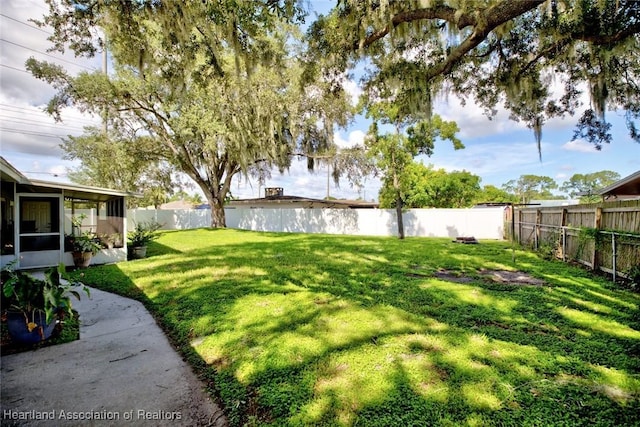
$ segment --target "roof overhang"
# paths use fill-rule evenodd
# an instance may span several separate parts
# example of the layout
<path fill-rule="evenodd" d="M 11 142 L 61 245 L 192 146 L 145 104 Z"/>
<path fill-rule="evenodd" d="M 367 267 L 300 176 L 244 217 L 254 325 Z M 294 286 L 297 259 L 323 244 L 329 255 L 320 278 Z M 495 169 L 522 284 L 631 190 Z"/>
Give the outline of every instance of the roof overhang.
<path fill-rule="evenodd" d="M 0 157 L 0 176 L 3 181 L 14 182 L 21 185 L 34 187 L 32 191 L 37 192 L 38 188 L 49 190 L 59 190 L 63 193 L 65 198 L 100 202 L 107 201 L 116 197 L 143 197 L 137 193 L 125 192 L 111 189 L 67 183 L 47 181 L 28 178 L 16 169 L 2 157 Z"/>
<path fill-rule="evenodd" d="M 16 169 L 8 162 L 4 158 L 0 156 L 0 177 L 3 181 L 7 181 L 21 183 L 25 183 L 29 181 L 28 178 Z"/>
<path fill-rule="evenodd" d="M 604 197 L 635 197 L 640 196 L 640 170 L 604 188 L 597 193 Z"/>
<path fill-rule="evenodd" d="M 118 191 L 116 190 L 98 187 L 87 186 L 75 184 L 46 181 L 33 179 L 29 181 L 29 184 L 38 187 L 43 187 L 62 190 L 64 193 L 65 198 L 96 201 L 106 201 L 116 197 L 141 197 L 141 195 L 136 193 Z"/>

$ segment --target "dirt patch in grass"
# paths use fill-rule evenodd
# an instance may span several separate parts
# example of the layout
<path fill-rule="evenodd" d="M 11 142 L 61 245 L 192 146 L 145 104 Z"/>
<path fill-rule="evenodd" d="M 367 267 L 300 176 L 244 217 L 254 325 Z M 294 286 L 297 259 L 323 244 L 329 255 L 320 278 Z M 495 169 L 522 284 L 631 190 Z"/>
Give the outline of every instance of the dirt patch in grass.
<path fill-rule="evenodd" d="M 519 271 L 495 270 L 481 269 L 478 273 L 482 278 L 491 282 L 508 285 L 523 286 L 542 286 L 546 284 L 544 280 L 534 277 L 527 273 Z M 439 279 L 457 283 L 470 283 L 477 279 L 475 278 L 465 275 L 460 272 L 443 269 L 441 269 L 434 273 L 433 276 Z"/>
<path fill-rule="evenodd" d="M 463 275 L 459 272 L 444 269 L 440 269 L 432 275 L 439 279 L 457 283 L 469 283 L 474 281 L 475 279 L 471 277 Z"/>
<path fill-rule="evenodd" d="M 482 269 L 479 273 L 482 276 L 494 282 L 498 283 L 516 285 L 520 285 L 541 286 L 547 284 L 544 280 L 534 277 L 527 273 L 520 271 L 494 270 L 486 270 Z"/>

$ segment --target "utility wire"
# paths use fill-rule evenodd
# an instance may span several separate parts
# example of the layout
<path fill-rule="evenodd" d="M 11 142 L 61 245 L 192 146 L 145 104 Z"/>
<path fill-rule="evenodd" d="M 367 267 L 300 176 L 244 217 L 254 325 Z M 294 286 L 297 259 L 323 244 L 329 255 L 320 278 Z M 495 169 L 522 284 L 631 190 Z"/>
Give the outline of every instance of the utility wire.
<path fill-rule="evenodd" d="M 51 122 L 47 120 L 49 117 L 46 113 L 39 111 L 28 110 L 24 112 L 18 111 L 6 110 L 0 109 L 0 116 L 9 119 L 16 119 L 45 124 L 53 126 L 76 126 L 80 127 L 91 126 L 96 126 L 100 124 L 94 121 L 77 118 L 70 118 L 64 119 L 59 122 Z M 27 117 L 23 114 L 30 114 L 35 117 Z M 42 119 L 46 121 L 39 121 L 35 119 Z M 15 114 L 22 115 L 23 116 L 15 116 Z M 14 114 L 13 117 L 7 114 Z"/>
<path fill-rule="evenodd" d="M 42 121 L 32 120 L 28 119 L 9 117 L 0 114 L 0 123 L 4 123 L 8 122 L 17 123 L 25 125 L 41 126 L 47 126 L 53 128 L 51 129 L 69 130 L 84 131 L 84 126 L 76 124 L 52 123 Z"/>
<path fill-rule="evenodd" d="M 40 174 L 51 175 L 55 177 L 64 176 L 69 175 L 66 173 L 43 172 L 29 171 L 22 171 L 22 173 L 27 174 Z"/>
<path fill-rule="evenodd" d="M 21 69 L 7 65 L 3 64 L 0 64 L 0 66 L 11 69 L 13 70 L 22 72 L 27 74 L 31 74 L 31 73 L 23 69 Z"/>
<path fill-rule="evenodd" d="M 43 127 L 44 125 L 45 124 L 39 123 L 31 123 L 14 120 L 0 120 L 0 124 L 11 125 L 32 126 Z M 79 128 L 75 128 L 69 127 L 67 128 L 54 128 L 54 130 L 66 131 L 71 132 L 82 132 L 83 130 Z"/>
<path fill-rule="evenodd" d="M 34 132 L 32 131 L 9 128 L 0 127 L 0 131 L 14 133 L 37 136 L 47 137 L 59 139 L 67 137 L 67 135 L 59 135 L 48 133 Z"/>
<path fill-rule="evenodd" d="M 42 109 L 20 107 L 18 106 L 0 103 L 0 117 L 8 119 L 15 119 L 27 122 L 26 124 L 45 125 L 55 127 L 71 128 L 84 131 L 85 127 L 98 127 L 100 123 L 91 119 L 80 117 L 71 117 L 63 118 L 61 122 L 50 122 L 46 119 L 50 118 Z M 42 119 L 45 121 L 39 121 L 35 119 Z"/>
<path fill-rule="evenodd" d="M 33 114 L 39 114 L 44 115 L 41 117 L 46 117 L 46 113 L 40 109 L 36 107 L 29 108 L 0 103 L 0 113 L 21 114 L 25 112 Z M 97 122 L 91 119 L 80 117 L 70 117 L 62 120 L 63 122 L 74 121 L 80 124 L 95 125 L 99 124 Z M 2 111 L 3 108 L 9 110 L 5 111 Z M 19 111 L 12 111 L 17 110 Z"/>
<path fill-rule="evenodd" d="M 50 35 L 54 34 L 34 25 L 32 25 L 28 23 L 13 17 L 0 13 L 0 17 L 1 16 L 5 18 L 19 23 L 29 27 L 40 31 L 45 33 L 49 35 Z"/>
<path fill-rule="evenodd" d="M 91 71 L 95 71 L 96 69 L 92 67 L 88 67 L 53 55 L 35 49 L 7 40 L 3 38 L 0 38 L 0 41 L 13 45 L 47 56 L 55 59 L 61 61 L 68 63 L 72 65 L 87 69 Z"/>
<path fill-rule="evenodd" d="M 51 123 L 20 118 L 18 117 L 10 117 L 0 114 L 0 122 L 5 123 L 11 123 L 23 125 L 51 126 L 55 129 L 64 130 L 79 131 L 83 131 L 84 129 L 77 127 L 66 125 Z"/>

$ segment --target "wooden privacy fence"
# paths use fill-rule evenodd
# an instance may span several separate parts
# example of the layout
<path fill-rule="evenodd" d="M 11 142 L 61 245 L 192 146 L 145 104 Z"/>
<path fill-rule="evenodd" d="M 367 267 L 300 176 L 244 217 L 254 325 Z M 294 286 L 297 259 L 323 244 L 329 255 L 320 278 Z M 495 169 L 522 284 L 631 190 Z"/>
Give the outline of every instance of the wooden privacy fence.
<path fill-rule="evenodd" d="M 640 266 L 640 200 L 557 207 L 530 207 L 516 208 L 513 213 L 507 212 L 505 231 L 508 236 L 521 244 L 566 261 L 576 261 L 586 265 L 595 270 L 599 270 L 612 274 L 615 281 L 617 275 L 625 276 L 631 268 Z"/>

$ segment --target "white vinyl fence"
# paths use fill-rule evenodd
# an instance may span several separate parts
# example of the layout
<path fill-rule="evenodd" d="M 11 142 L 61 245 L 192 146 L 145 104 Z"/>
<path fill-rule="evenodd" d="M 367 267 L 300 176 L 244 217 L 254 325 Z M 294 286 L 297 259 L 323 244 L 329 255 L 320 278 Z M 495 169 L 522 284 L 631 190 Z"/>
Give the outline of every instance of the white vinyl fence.
<path fill-rule="evenodd" d="M 374 209 L 268 209 L 227 208 L 226 213 L 227 227 L 232 228 L 261 231 L 388 236 L 397 235 L 396 210 Z M 447 237 L 451 238 L 472 236 L 481 239 L 504 239 L 504 208 L 497 208 L 465 209 L 409 209 L 403 215 L 406 236 L 437 237 Z M 186 229 L 210 226 L 210 210 L 149 210 L 139 209 L 128 211 L 128 229 L 132 229 L 135 223 L 153 220 L 162 224 L 164 229 Z"/>

